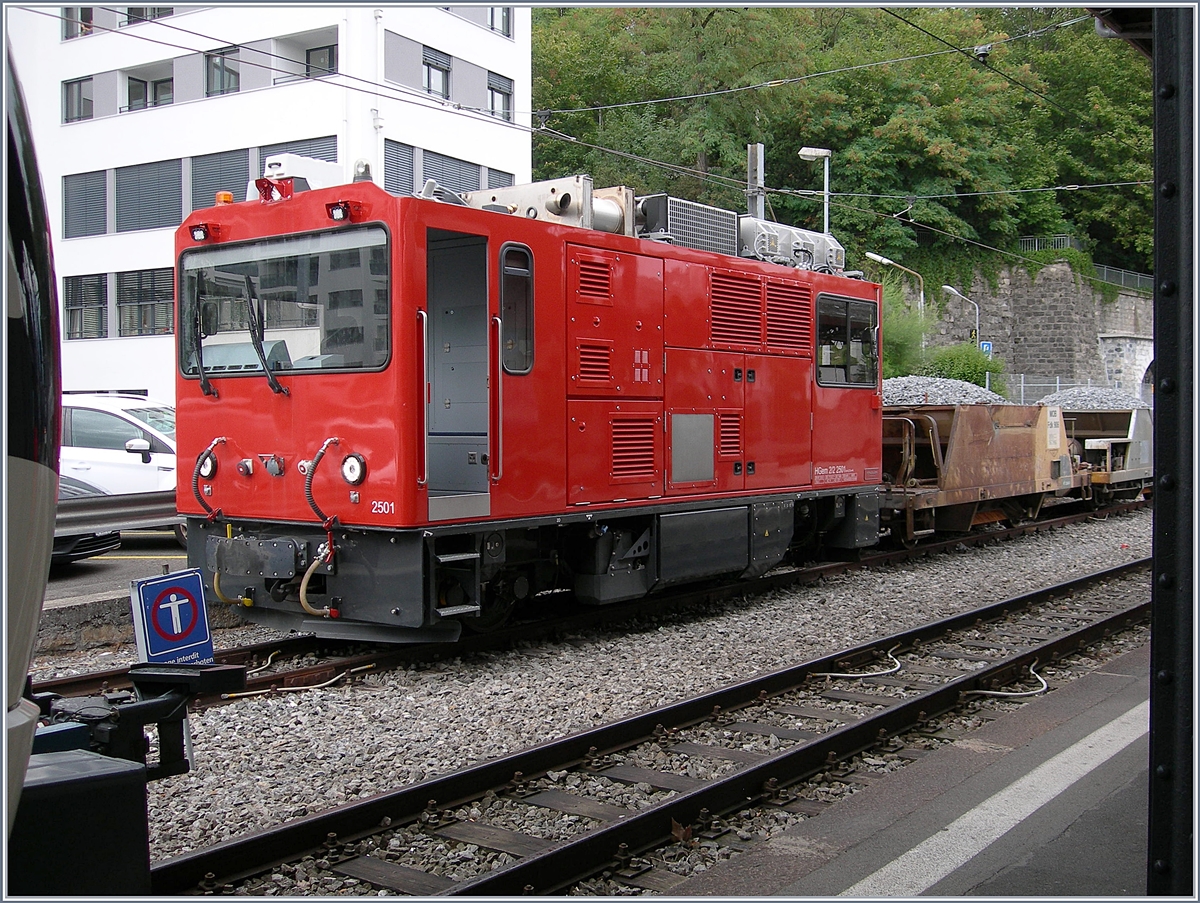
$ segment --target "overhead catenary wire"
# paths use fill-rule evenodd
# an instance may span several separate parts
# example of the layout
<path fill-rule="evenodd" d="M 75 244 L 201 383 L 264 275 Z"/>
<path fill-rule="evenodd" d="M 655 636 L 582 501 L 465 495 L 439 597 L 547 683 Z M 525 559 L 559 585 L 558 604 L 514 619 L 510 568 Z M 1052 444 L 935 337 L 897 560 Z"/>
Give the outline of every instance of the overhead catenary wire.
<path fill-rule="evenodd" d="M 745 192 L 745 182 L 740 179 L 669 163 L 585 141 L 548 126 L 542 118 L 542 124 L 535 126 L 511 122 L 511 126 L 530 132 L 534 137 L 543 136 L 573 143 L 577 145 L 728 189 Z M 440 109 L 452 114 L 457 113 L 490 115 L 491 111 L 450 102 L 431 95 L 419 94 L 400 86 L 393 86 L 339 72 L 330 74 L 332 78 L 318 78 L 309 80 L 347 90 L 416 105 L 428 109 Z M 156 18 L 140 24 L 152 24 L 211 42 L 215 46 L 208 50 L 184 44 L 180 44 L 122 29 L 92 24 L 92 28 L 191 53 L 205 53 L 228 47 L 253 50 L 256 54 L 293 63 L 297 61 L 189 29 Z M 1121 187 L 1131 185 L 1145 185 L 1149 182 L 1104 183 L 1093 186 L 1059 186 L 926 196 L 904 195 L 830 195 L 836 197 L 890 198 L 930 200 L 991 194 L 1012 194 L 1037 191 L 1078 190 L 1094 187 Z M 907 224 L 1025 262 L 1038 263 L 1035 259 L 1001 249 L 912 220 L 907 220 Z M 823 191 L 765 187 L 766 193 L 815 200 L 823 195 Z M 1007 39 L 1009 41 L 1037 36 L 1090 19 L 1090 16 L 1077 18 Z M 250 60 L 239 60 L 239 64 L 263 69 L 285 75 L 297 74 L 275 66 Z M 804 80 L 850 70 L 831 70 L 830 72 L 814 73 L 791 80 L 777 80 L 763 83 L 758 87 L 770 87 L 790 81 Z M 893 215 L 831 201 L 834 206 L 877 217 L 889 217 Z M 970 56 L 968 51 L 926 32 L 951 48 L 922 56 L 962 53 Z M 25 8 L 30 12 L 63 21 L 70 18 L 62 13 L 34 8 Z M 917 56 L 867 63 L 849 69 L 865 68 L 922 58 Z M 537 111 L 532 115 L 544 117 L 556 112 L 582 112 L 603 107 L 588 107 L 575 110 Z M 665 98 L 643 103 L 663 103 L 674 98 Z M 103 7 L 108 11 L 121 12 L 115 8 Z M 710 94 L 731 93 L 727 90 Z M 913 24 L 896 15 L 907 24 Z"/>

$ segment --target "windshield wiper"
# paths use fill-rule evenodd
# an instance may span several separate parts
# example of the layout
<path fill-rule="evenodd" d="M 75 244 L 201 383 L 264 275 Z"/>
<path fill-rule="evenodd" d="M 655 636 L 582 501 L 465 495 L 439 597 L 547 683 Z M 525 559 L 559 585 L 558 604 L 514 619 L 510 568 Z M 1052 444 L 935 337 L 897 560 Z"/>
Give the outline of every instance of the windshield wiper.
<path fill-rule="evenodd" d="M 197 298 L 193 338 L 193 347 L 202 390 L 206 396 L 219 397 L 216 389 L 212 385 L 205 372 L 203 364 L 202 338 L 203 308 L 205 294 L 203 272 L 197 272 Z"/>
<path fill-rule="evenodd" d="M 249 331 L 254 349 L 262 365 L 271 389 L 276 394 L 290 395 L 288 388 L 281 385 L 268 365 L 264 351 L 263 342 L 265 333 L 264 318 L 257 308 L 258 300 L 251 277 L 247 274 L 245 278 Z"/>

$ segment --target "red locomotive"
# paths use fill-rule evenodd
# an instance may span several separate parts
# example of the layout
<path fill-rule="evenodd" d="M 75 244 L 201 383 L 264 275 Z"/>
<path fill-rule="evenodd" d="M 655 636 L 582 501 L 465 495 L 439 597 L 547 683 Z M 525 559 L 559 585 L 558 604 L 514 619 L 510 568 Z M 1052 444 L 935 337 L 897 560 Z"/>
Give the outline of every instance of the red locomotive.
<path fill-rule="evenodd" d="M 598 189 L 581 177 L 456 196 L 430 182 L 419 197 L 395 197 L 368 181 L 302 192 L 293 179 L 258 179 L 259 199 L 191 213 L 177 234 L 179 510 L 188 515 L 188 565 L 202 568 L 216 597 L 243 604 L 251 620 L 330 636 L 398 641 L 455 640 L 464 624 L 483 630 L 502 622 L 517 600 L 563 589 L 592 604 L 631 599 L 686 580 L 765 573 L 797 548 L 856 548 L 877 543 L 882 414 L 879 354 L 880 285 L 844 275 L 844 252 L 833 238 L 663 196 L 637 198 L 626 188 Z"/>

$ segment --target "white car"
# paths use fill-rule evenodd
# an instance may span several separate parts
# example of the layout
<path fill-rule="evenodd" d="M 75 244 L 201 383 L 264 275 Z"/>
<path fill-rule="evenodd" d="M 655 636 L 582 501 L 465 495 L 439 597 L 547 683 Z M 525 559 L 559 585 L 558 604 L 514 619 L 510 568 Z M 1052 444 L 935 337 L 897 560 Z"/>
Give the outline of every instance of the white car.
<path fill-rule="evenodd" d="M 175 409 L 172 405 L 139 395 L 99 393 L 91 394 L 64 393 L 62 400 L 63 424 L 60 457 L 60 472 L 84 481 L 109 494 L 174 491 L 176 483 Z"/>

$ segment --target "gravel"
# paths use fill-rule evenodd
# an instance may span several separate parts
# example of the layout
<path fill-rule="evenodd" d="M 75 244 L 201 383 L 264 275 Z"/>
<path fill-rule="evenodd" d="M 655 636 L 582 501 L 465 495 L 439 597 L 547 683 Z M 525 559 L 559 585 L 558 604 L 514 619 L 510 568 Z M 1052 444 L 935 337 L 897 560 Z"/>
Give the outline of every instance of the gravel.
<path fill-rule="evenodd" d="M 1115 389 L 1099 387 L 1075 387 L 1050 394 L 1039 400 L 1037 404 L 1047 406 L 1058 406 L 1069 411 L 1102 411 L 1125 410 L 1151 407 L 1148 403 L 1136 397 Z"/>
<path fill-rule="evenodd" d="M 905 406 L 926 404 L 939 405 L 978 404 L 1010 404 L 1009 400 L 998 394 L 972 383 L 948 378 L 917 376 L 903 376 L 883 380 L 884 405 Z"/>
<path fill-rule="evenodd" d="M 281 696 L 256 697 L 189 716 L 195 753 L 192 772 L 150 783 L 148 795 L 152 860 L 158 860 L 265 828 L 658 706 L 961 611 L 1151 553 L 1152 511 L 1144 510 L 987 546 L 831 578 L 817 585 L 708 606 L 703 612 L 599 631 L 370 676 L 352 684 Z M 377 853 L 410 865 L 435 860 L 446 875 L 461 877 L 504 862 L 506 857 L 449 841 L 419 839 L 410 829 L 382 838 Z M 246 893 L 362 895 L 367 887 L 310 866 L 270 876 Z M 486 800 L 481 815 L 493 823 L 557 839 L 580 828 L 565 816 L 509 801 Z M 623 788 L 592 777 L 553 775 L 540 780 L 573 792 L 596 791 L 613 804 L 631 803 Z M 737 828 L 751 836 L 782 830 L 779 812 L 770 812 Z M 90 667 L 83 653 L 68 657 L 35 662 L 39 673 Z M 696 760 L 696 777 L 724 769 L 725 763 Z M 111 666 L 130 653 L 111 649 L 103 661 Z M 239 642 L 238 631 L 222 631 L 222 645 Z M 619 892 L 606 885 L 590 892 Z"/>

